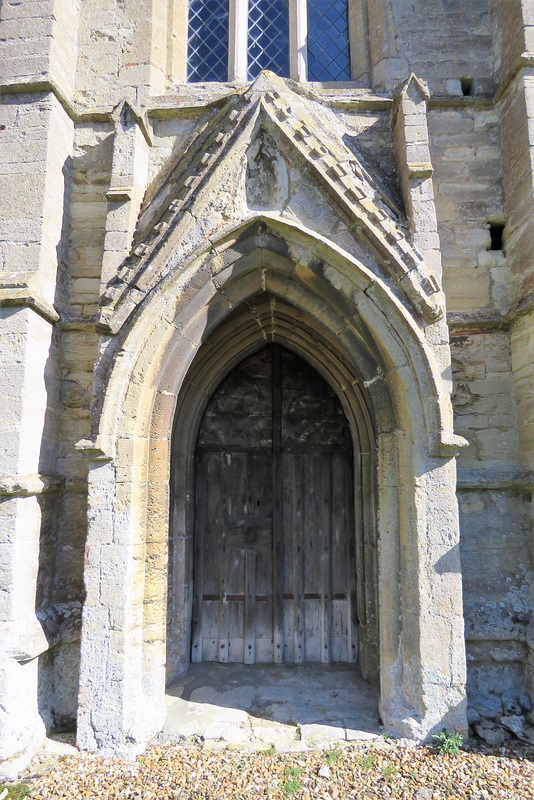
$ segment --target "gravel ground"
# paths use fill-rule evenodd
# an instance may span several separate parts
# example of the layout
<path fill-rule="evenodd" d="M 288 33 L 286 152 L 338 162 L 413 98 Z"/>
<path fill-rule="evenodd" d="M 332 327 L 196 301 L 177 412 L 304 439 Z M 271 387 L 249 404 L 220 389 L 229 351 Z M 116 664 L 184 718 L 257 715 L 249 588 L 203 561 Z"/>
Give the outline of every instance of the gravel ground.
<path fill-rule="evenodd" d="M 109 800 L 235 800 L 305 798 L 324 800 L 381 800 L 386 797 L 408 800 L 484 800 L 491 798 L 534 799 L 534 748 L 509 742 L 505 748 L 491 750 L 469 746 L 456 756 L 444 755 L 429 747 L 410 747 L 386 741 L 375 744 L 347 744 L 327 750 L 302 753 L 282 754 L 268 750 L 254 753 L 197 744 L 152 747 L 133 762 L 82 754 L 63 757 L 53 763 L 34 763 L 25 783 L 33 798 L 40 800 L 105 798 Z M 19 797 L 13 786 L 8 796 Z"/>

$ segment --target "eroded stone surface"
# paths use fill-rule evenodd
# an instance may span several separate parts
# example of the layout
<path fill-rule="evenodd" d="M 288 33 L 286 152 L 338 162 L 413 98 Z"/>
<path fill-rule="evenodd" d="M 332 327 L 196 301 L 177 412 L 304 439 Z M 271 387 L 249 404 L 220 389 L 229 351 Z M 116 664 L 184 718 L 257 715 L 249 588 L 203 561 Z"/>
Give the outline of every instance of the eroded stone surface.
<path fill-rule="evenodd" d="M 300 666 L 223 664 L 198 664 L 190 667 L 183 680 L 177 681 L 167 690 L 166 699 L 168 710 L 162 736 L 167 741 L 183 740 L 193 735 L 205 740 L 219 740 L 258 749 L 273 745 L 277 750 L 291 752 L 324 746 L 335 741 L 373 740 L 380 736 L 377 691 L 362 678 L 358 668 L 339 665 L 328 667 L 309 664 Z"/>

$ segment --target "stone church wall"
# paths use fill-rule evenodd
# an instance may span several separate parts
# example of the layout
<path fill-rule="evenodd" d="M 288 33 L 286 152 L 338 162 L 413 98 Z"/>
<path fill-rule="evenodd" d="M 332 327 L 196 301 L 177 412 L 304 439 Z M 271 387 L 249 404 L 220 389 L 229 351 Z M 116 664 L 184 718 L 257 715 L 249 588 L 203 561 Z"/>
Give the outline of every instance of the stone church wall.
<path fill-rule="evenodd" d="M 471 443 L 459 457 L 462 556 L 467 567 L 464 582 L 469 668 L 474 702 L 483 704 L 485 691 L 500 693 L 504 681 L 509 690 L 522 683 L 526 651 L 524 640 L 529 605 L 527 595 L 528 564 L 524 558 L 527 541 L 524 494 L 514 489 L 479 489 L 474 483 L 487 481 L 487 469 L 503 472 L 505 482 L 517 464 L 519 444 L 509 337 L 507 330 L 478 329 L 480 312 L 490 319 L 507 310 L 509 303 L 509 278 L 506 257 L 501 251 L 490 251 L 489 221 L 504 219 L 499 113 L 468 99 L 463 109 L 444 107 L 431 110 L 429 118 L 435 189 L 445 286 L 451 325 L 456 431 Z M 97 337 L 91 333 L 90 321 L 98 303 L 107 203 L 105 195 L 111 174 L 112 132 L 107 123 L 87 123 L 76 129 L 73 168 L 71 262 L 68 296 L 69 314 L 77 320 L 63 330 L 64 407 L 60 466 L 72 487 L 63 501 L 64 512 L 80 533 L 79 541 L 69 543 L 73 564 L 66 574 L 79 576 L 71 593 L 73 597 L 80 591 L 81 577 L 77 560 L 83 543 L 86 510 L 83 491 L 86 466 L 82 457 L 73 450 L 75 442 L 90 435 L 90 409 L 93 365 L 98 353 Z M 340 116 L 371 163 L 393 162 L 390 111 L 352 113 L 339 110 Z M 152 122 L 154 139 L 148 177 L 156 175 L 174 148 L 194 130 L 196 117 L 167 118 L 161 110 Z M 508 519 L 507 539 L 503 539 L 501 518 Z"/>
<path fill-rule="evenodd" d="M 146 184 L 154 180 L 173 151 L 196 129 L 205 104 L 233 88 L 185 87 L 174 76 L 168 4 L 142 0 L 120 3 L 103 0 L 52 0 L 18 3 L 0 0 L 0 305 L 2 377 L 9 391 L 0 393 L 2 501 L 0 508 L 0 572 L 5 590 L 0 597 L 0 620 L 6 625 L 20 620 L 29 656 L 1 673 L 0 686 L 13 708 L 20 706 L 52 728 L 75 718 L 77 711 L 80 611 L 84 598 L 83 570 L 87 523 L 87 461 L 75 445 L 92 437 L 92 409 L 103 387 L 94 384 L 94 367 L 104 346 L 94 323 L 103 286 L 102 265 L 111 250 L 119 262 L 124 240 L 109 222 L 115 127 L 114 108 L 126 99 L 145 113 L 152 144 L 147 149 Z M 532 151 L 534 144 L 534 3 L 530 1 L 425 2 L 423 15 L 411 1 L 394 3 L 370 2 L 367 70 L 358 82 L 361 94 L 349 100 L 350 87 L 315 87 L 321 100 L 332 107 L 368 167 L 382 166 L 385 189 L 401 204 L 392 131 L 393 88 L 413 71 L 428 83 L 431 95 L 428 107 L 429 142 L 451 345 L 455 432 L 468 440 L 457 461 L 469 699 L 473 709 L 494 716 L 500 713 L 501 696 L 532 692 L 534 676 L 532 607 L 534 424 L 534 227 Z M 505 224 L 503 250 L 491 250 L 490 224 Z M 43 732 L 39 729 L 19 734 L 34 743 Z M 341 225 L 334 233 L 340 243 L 347 240 Z M 35 611 L 46 636 L 35 631 Z M 173 24 L 179 28 L 180 4 Z"/>

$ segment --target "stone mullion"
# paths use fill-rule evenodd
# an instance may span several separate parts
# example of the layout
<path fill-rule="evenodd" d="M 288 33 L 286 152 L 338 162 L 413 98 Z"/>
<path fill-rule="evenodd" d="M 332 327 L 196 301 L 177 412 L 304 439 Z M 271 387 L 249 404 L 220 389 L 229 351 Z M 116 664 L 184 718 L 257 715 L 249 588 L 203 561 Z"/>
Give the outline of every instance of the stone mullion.
<path fill-rule="evenodd" d="M 247 82 L 247 60 L 248 20 L 248 0 L 230 0 L 229 13 L 229 58 L 228 79 L 231 81 L 237 80 Z"/>
<path fill-rule="evenodd" d="M 166 58 L 167 70 L 167 78 L 182 81 L 187 81 L 187 59 L 188 37 L 188 0 L 167 0 L 167 23 L 166 40 L 167 54 Z"/>
<path fill-rule="evenodd" d="M 289 24 L 290 76 L 294 81 L 302 82 L 307 80 L 308 59 L 307 58 L 307 0 L 289 0 Z"/>
<path fill-rule="evenodd" d="M 367 0 L 355 0 L 349 4 L 348 14 L 350 52 L 351 80 L 369 83 L 370 64 L 369 41 L 369 20 Z"/>
<path fill-rule="evenodd" d="M 248 0 L 230 0 L 229 13 L 229 62 L 228 79 L 246 82 L 248 77 Z M 289 35 L 290 77 L 294 80 L 302 82 L 307 80 L 307 5 L 306 0 L 289 0 Z"/>

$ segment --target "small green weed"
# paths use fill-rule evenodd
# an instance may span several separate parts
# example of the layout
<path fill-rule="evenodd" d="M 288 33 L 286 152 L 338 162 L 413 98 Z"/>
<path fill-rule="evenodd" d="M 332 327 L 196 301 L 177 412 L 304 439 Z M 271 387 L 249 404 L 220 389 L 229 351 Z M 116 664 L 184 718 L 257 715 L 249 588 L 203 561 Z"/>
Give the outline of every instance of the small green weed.
<path fill-rule="evenodd" d="M 326 765 L 331 766 L 337 762 L 342 756 L 342 750 L 338 745 L 334 745 L 331 750 L 326 750 L 324 756 L 325 754 Z"/>
<path fill-rule="evenodd" d="M 31 796 L 31 790 L 24 784 L 18 784 L 7 786 L 0 784 L 0 797 L 3 796 L 3 800 L 23 800 L 26 798 Z M 5 790 L 7 790 L 7 794 L 3 795 Z"/>
<path fill-rule="evenodd" d="M 394 777 L 397 773 L 397 768 L 393 765 L 386 765 L 382 771 L 382 774 L 384 778 L 390 778 Z"/>
<path fill-rule="evenodd" d="M 359 759 L 359 763 L 362 768 L 368 770 L 374 768 L 376 761 L 376 756 L 372 754 L 368 754 L 363 756 Z"/>
<path fill-rule="evenodd" d="M 285 767 L 283 771 L 284 776 L 293 779 L 298 779 L 305 770 L 301 767 L 296 766 L 294 767 Z"/>
<path fill-rule="evenodd" d="M 263 751 L 265 755 L 274 755 L 276 751 L 276 749 L 274 743 L 272 743 Z"/>
<path fill-rule="evenodd" d="M 449 755 L 456 756 L 458 755 L 463 744 L 463 739 L 460 733 L 452 733 L 448 732 L 444 729 L 440 734 L 433 735 L 434 746 L 441 755 Z"/>
<path fill-rule="evenodd" d="M 287 794 L 292 795 L 296 794 L 302 787 L 301 781 L 297 780 L 292 780 L 287 782 L 283 785 L 283 789 Z"/>

